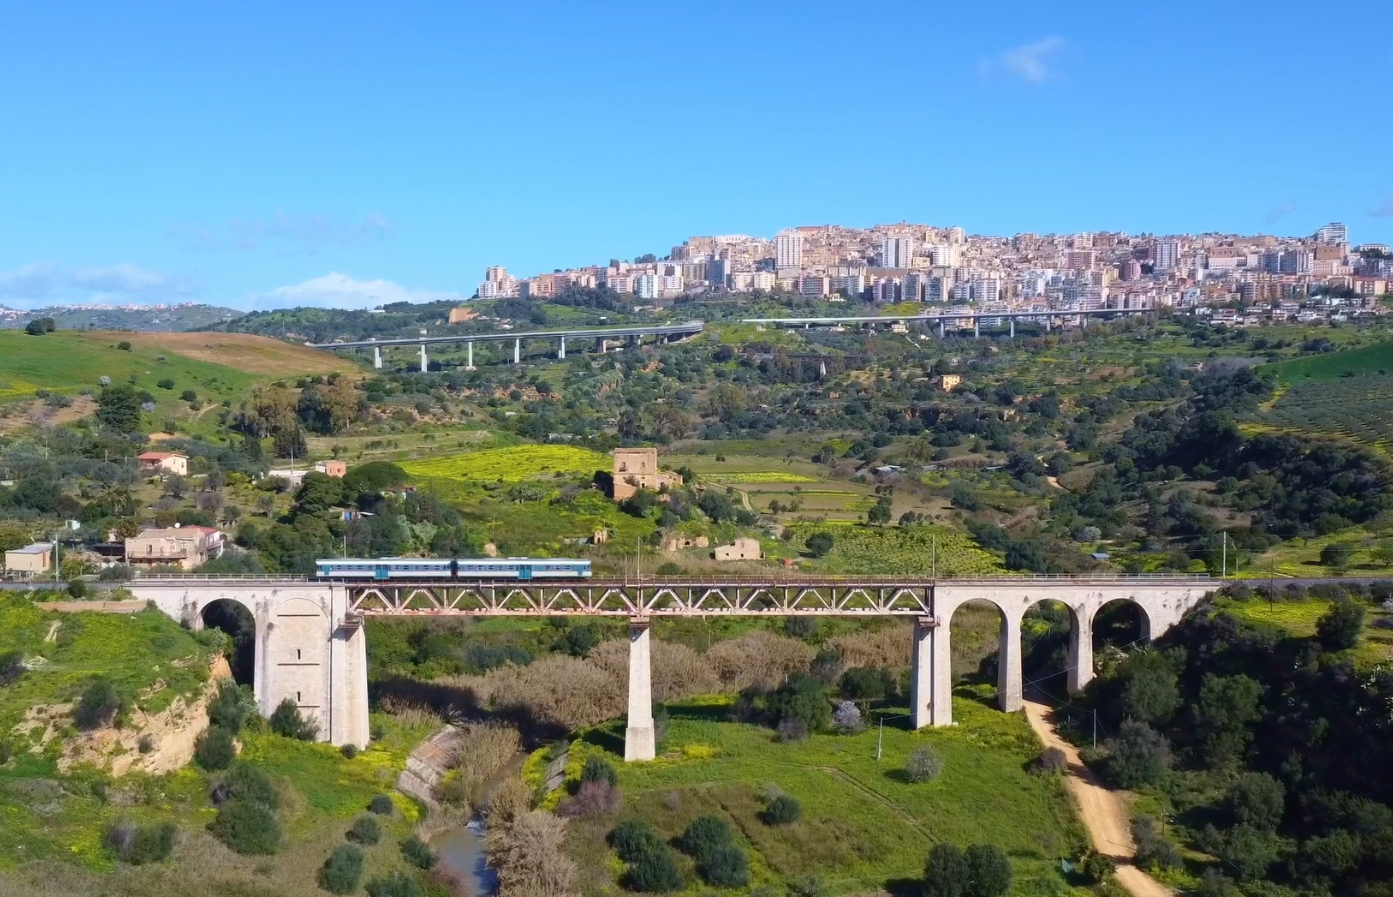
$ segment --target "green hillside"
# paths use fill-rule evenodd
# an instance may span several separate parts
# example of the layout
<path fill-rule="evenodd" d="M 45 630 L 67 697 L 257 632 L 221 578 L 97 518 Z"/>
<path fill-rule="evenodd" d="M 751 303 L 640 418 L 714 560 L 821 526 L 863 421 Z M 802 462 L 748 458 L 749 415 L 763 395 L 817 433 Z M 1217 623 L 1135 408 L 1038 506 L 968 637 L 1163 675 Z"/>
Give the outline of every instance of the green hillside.
<path fill-rule="evenodd" d="M 1304 380 L 1333 380 L 1363 374 L 1382 374 L 1393 372 L 1393 341 L 1385 341 L 1368 346 L 1325 354 L 1307 356 L 1260 367 L 1260 373 L 1272 373 L 1280 383 L 1294 383 Z"/>

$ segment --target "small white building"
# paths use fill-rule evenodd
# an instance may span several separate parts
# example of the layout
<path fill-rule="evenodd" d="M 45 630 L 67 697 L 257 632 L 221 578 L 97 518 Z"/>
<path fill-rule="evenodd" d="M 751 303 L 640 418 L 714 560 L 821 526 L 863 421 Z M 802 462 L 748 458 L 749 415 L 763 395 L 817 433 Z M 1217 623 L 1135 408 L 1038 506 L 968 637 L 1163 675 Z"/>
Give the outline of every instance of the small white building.
<path fill-rule="evenodd" d="M 184 454 L 176 452 L 157 452 L 153 451 L 139 454 L 136 459 L 138 463 L 140 472 L 144 474 L 188 476 L 188 458 Z"/>
<path fill-rule="evenodd" d="M 37 542 L 25 547 L 6 551 L 4 555 L 5 572 L 24 578 L 32 578 L 50 572 L 53 566 L 53 558 L 54 544 L 47 542 Z"/>
<path fill-rule="evenodd" d="M 714 558 L 718 561 L 753 560 L 763 560 L 763 554 L 758 540 L 750 537 L 742 537 L 734 540 L 732 544 L 717 547 L 714 552 Z"/>

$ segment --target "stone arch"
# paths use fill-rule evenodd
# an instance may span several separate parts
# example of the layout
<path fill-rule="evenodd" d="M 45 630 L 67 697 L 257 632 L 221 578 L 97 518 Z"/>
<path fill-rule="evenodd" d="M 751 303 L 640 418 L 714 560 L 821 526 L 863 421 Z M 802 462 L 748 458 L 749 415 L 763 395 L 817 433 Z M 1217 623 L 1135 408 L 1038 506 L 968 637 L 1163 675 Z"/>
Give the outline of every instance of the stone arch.
<path fill-rule="evenodd" d="M 226 633 L 232 640 L 232 648 L 228 659 L 234 681 L 241 685 L 253 686 L 254 690 L 259 683 L 257 672 L 257 628 L 254 612 L 246 602 L 230 598 L 220 598 L 202 603 L 195 612 L 193 629 L 197 631 L 206 627 L 216 628 Z"/>
<path fill-rule="evenodd" d="M 1146 602 L 1133 597 L 1115 597 L 1102 602 L 1092 609 L 1091 626 L 1094 650 L 1100 650 L 1105 646 L 1149 642 L 1154 631 L 1151 612 Z"/>
<path fill-rule="evenodd" d="M 957 638 L 960 643 L 965 634 L 961 625 L 955 636 L 951 625 L 959 610 L 967 608 L 978 614 L 996 612 L 999 622 L 996 644 L 996 675 L 999 706 L 1008 711 L 1019 709 L 1021 689 L 1020 660 L 1020 622 L 1023 611 L 1003 602 L 993 591 L 967 595 L 947 609 L 942 622 L 948 631 L 947 637 L 941 640 L 947 655 L 942 662 L 948 679 L 952 680 L 952 665 L 951 639 Z M 989 642 L 978 644 L 978 649 L 989 647 Z M 941 693 L 946 697 L 951 696 L 951 685 L 948 691 Z M 982 654 L 982 663 L 991 653 Z M 984 631 L 988 627 L 979 623 Z M 978 652 L 968 651 L 970 656 Z"/>
<path fill-rule="evenodd" d="M 1058 698 L 1071 688 L 1077 677 L 1077 669 L 1080 663 L 1092 659 L 1082 657 L 1079 650 L 1079 639 L 1086 628 L 1079 623 L 1084 611 L 1059 598 L 1048 596 L 1026 596 L 1021 613 L 1021 624 L 1018 644 L 1014 646 L 1019 652 L 1021 675 L 1020 689 L 1023 697 L 1028 679 L 1038 692 Z M 1054 659 L 1047 659 L 1048 655 L 1062 648 L 1062 654 L 1056 669 Z M 1049 634 L 1032 632 L 1032 628 L 1041 624 L 1049 625 Z M 1061 639 L 1057 629 L 1061 622 L 1068 628 Z M 1032 649 L 1028 654 L 1027 641 L 1032 642 Z"/>

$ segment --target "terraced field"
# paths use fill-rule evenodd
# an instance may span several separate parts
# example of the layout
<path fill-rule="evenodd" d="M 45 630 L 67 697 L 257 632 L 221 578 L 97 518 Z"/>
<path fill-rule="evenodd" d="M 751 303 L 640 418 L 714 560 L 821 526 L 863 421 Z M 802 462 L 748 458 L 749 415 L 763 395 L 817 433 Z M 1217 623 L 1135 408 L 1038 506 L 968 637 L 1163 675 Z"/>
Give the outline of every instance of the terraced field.
<path fill-rule="evenodd" d="M 1331 380 L 1313 379 L 1298 382 L 1288 388 L 1261 418 L 1265 422 L 1279 427 L 1315 433 L 1344 436 L 1366 444 L 1386 447 L 1393 430 L 1393 375 L 1380 373 Z"/>
<path fill-rule="evenodd" d="M 410 476 L 434 479 L 465 479 L 489 482 L 513 482 L 559 474 L 572 475 L 612 469 L 612 461 L 608 455 L 587 449 L 563 445 L 520 445 L 407 462 L 401 465 Z"/>

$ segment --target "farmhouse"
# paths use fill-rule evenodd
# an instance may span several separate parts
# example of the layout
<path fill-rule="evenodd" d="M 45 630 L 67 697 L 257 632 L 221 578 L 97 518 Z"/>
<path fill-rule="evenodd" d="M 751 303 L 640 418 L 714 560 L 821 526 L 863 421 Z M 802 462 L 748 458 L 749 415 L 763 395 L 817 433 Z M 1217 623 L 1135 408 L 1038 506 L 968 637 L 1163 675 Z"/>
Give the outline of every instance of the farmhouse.
<path fill-rule="evenodd" d="M 170 474 L 182 476 L 187 476 L 188 470 L 188 459 L 186 455 L 176 452 L 160 452 L 152 451 L 142 453 L 136 456 L 140 472 L 144 474 L 165 475 Z"/>
<path fill-rule="evenodd" d="M 732 544 L 717 547 L 714 552 L 714 558 L 718 561 L 751 560 L 759 560 L 764 557 L 758 540 L 750 537 L 742 537 L 734 540 Z"/>
<path fill-rule="evenodd" d="M 6 551 L 4 555 L 4 566 L 7 573 L 14 574 L 24 578 L 29 578 L 46 573 L 53 565 L 53 543 L 38 542 L 24 547 Z"/>
<path fill-rule="evenodd" d="M 613 497 L 615 501 L 622 501 L 632 496 L 641 489 L 656 491 L 665 486 L 679 486 L 683 484 L 683 478 L 677 474 L 659 472 L 657 448 L 622 448 L 614 450 L 613 471 Z"/>

